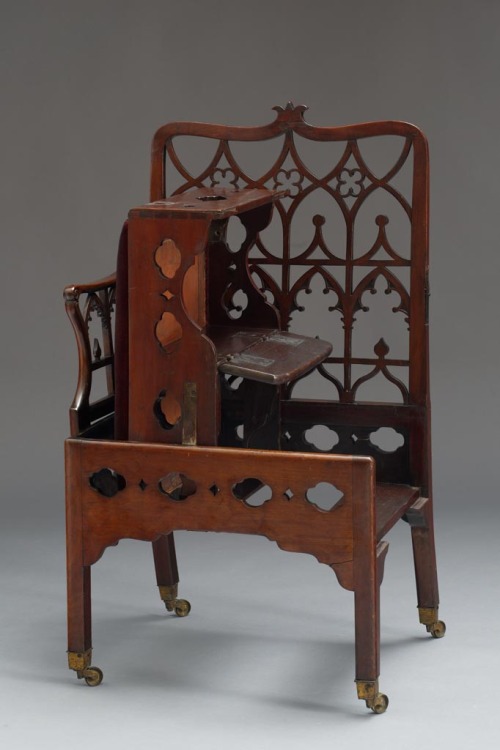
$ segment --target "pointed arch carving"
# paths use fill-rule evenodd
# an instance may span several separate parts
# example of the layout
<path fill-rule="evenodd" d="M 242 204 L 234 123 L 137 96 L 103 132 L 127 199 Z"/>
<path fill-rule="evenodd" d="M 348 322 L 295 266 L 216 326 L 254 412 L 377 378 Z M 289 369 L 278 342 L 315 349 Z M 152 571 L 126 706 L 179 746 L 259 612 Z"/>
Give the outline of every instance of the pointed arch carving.
<path fill-rule="evenodd" d="M 353 311 L 360 310 L 367 311 L 370 309 L 362 303 L 361 298 L 365 292 L 375 293 L 375 283 L 380 276 L 386 280 L 387 284 L 386 295 L 395 290 L 399 294 L 401 301 L 399 305 L 395 306 L 392 310 L 394 313 L 403 312 L 407 315 L 407 323 L 410 312 L 410 297 L 402 282 L 393 275 L 388 268 L 381 266 L 377 266 L 366 276 L 360 281 L 354 290 L 352 297 L 353 303 Z"/>
<path fill-rule="evenodd" d="M 426 226 L 428 194 L 427 175 L 427 144 L 420 130 L 409 123 L 392 121 L 335 127 L 316 127 L 305 120 L 306 106 L 289 102 L 284 106 L 274 106 L 275 119 L 265 125 L 254 127 L 174 123 L 159 129 L 153 143 L 152 200 L 162 199 L 170 192 L 165 180 L 165 161 L 168 160 L 180 179 L 176 193 L 224 180 L 238 188 L 289 186 L 292 194 L 276 203 L 271 232 L 258 235 L 249 251 L 249 266 L 273 296 L 285 329 L 290 326 L 292 312 L 298 308 L 297 296 L 301 289 L 307 291 L 311 278 L 318 272 L 339 298 L 336 307 L 343 316 L 343 341 L 336 338 L 333 355 L 326 361 L 321 375 L 331 380 L 329 365 L 341 365 L 344 373 L 333 378 L 341 401 L 350 402 L 355 396 L 351 366 L 361 362 L 351 353 L 355 311 L 362 308 L 361 296 L 367 290 L 371 290 L 381 274 L 388 284 L 387 293 L 398 292 L 401 302 L 392 309 L 394 313 L 403 312 L 408 321 L 410 345 L 415 349 L 423 339 L 425 305 L 421 301 L 427 292 L 424 288 L 427 259 L 427 236 L 421 228 Z M 354 252 L 355 223 L 361 220 L 360 208 L 369 200 L 379 195 L 388 196 L 388 204 L 403 213 L 410 225 L 411 255 L 403 257 L 392 233 L 389 241 L 387 227 L 398 226 L 385 210 L 376 215 L 373 227 L 368 230 L 366 246 L 356 258 Z M 211 139 L 216 147 L 199 173 L 191 172 L 182 163 L 175 149 L 175 140 L 178 136 Z M 262 162 L 261 175 L 257 176 L 240 162 L 245 145 L 272 140 L 278 145 L 268 163 Z M 380 169 L 374 166 L 363 144 L 372 137 L 394 139 L 394 147 Z M 345 250 L 331 247 L 326 232 L 329 222 L 328 200 L 335 206 L 345 227 Z M 307 145 L 325 145 L 325 159 L 332 162 L 316 169 L 309 164 Z M 308 217 L 298 209 L 321 190 L 325 206 Z M 391 268 L 417 267 L 407 289 Z M 423 379 L 421 372 L 408 378 L 417 388 L 422 388 Z M 299 229 L 302 236 L 299 252 L 294 251 L 294 238 Z M 377 356 L 363 358 L 362 364 L 377 366 Z M 281 266 L 280 274 L 268 272 L 267 265 Z M 409 367 L 409 361 L 398 361 L 398 366 Z M 366 275 L 358 282 L 359 274 L 365 267 Z M 409 179 L 409 189 L 399 189 Z M 333 157 L 327 144 L 335 145 Z"/>

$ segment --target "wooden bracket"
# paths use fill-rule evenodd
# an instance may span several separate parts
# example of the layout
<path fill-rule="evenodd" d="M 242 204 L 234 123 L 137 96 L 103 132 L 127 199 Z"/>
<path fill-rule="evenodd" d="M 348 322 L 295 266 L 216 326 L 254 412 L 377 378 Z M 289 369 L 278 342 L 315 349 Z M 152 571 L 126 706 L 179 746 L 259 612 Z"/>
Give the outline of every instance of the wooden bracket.
<path fill-rule="evenodd" d="M 403 518 L 413 528 L 427 528 L 428 524 L 426 516 L 426 509 L 430 498 L 420 497 L 406 512 Z"/>

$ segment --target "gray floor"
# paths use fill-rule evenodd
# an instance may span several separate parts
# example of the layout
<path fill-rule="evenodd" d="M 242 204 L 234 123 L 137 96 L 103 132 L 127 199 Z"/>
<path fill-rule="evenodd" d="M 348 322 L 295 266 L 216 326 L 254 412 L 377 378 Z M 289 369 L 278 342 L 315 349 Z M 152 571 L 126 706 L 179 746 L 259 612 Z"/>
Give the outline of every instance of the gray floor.
<path fill-rule="evenodd" d="M 460 749 L 496 746 L 497 681 L 500 665 L 496 621 L 499 598 L 496 533 L 499 508 L 482 521 L 462 511 L 452 517 L 437 515 L 442 611 L 449 629 L 445 638 L 435 642 L 417 622 L 408 528 L 402 523 L 392 531 L 383 588 L 381 688 L 392 701 L 385 716 L 373 716 L 355 696 L 353 680 L 353 596 L 339 587 L 332 572 L 308 556 L 284 553 L 266 539 L 228 535 L 178 533 L 177 538 L 183 593 L 194 605 L 191 616 L 181 620 L 163 611 L 154 586 L 149 544 L 127 540 L 108 550 L 93 572 L 94 632 L 94 662 L 104 670 L 104 682 L 99 688 L 89 689 L 65 668 L 64 540 L 62 527 L 28 537 L 18 529 L 4 530 L 1 542 L 1 607 L 0 746 L 7 748 L 136 748 L 157 741 L 173 747 L 196 748 L 338 748 L 421 748 L 423 744 Z"/>

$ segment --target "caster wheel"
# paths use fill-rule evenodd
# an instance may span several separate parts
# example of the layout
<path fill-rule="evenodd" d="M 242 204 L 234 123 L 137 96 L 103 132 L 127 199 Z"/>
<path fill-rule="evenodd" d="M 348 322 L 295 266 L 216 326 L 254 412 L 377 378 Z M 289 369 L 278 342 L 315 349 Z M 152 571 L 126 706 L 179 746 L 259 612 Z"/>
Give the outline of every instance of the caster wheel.
<path fill-rule="evenodd" d="M 444 622 L 439 620 L 428 627 L 428 630 L 433 638 L 441 638 L 445 636 L 446 630 L 446 626 Z"/>
<path fill-rule="evenodd" d="M 101 684 L 103 679 L 103 674 L 102 670 L 96 667 L 91 666 L 84 670 L 83 677 L 87 685 L 91 687 L 97 686 Z"/>
<path fill-rule="evenodd" d="M 384 694 L 378 693 L 369 707 L 370 707 L 372 711 L 376 714 L 381 714 L 386 711 L 389 704 L 389 698 Z"/>
<path fill-rule="evenodd" d="M 184 617 L 188 615 L 191 611 L 191 607 L 190 603 L 186 600 L 181 600 L 175 601 L 175 612 L 178 617 Z"/>

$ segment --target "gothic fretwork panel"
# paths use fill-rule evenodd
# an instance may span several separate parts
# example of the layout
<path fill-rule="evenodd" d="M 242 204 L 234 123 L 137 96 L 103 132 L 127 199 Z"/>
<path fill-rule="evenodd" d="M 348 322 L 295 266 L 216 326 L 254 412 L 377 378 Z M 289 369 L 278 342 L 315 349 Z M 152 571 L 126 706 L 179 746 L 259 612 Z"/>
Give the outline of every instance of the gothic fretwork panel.
<path fill-rule="evenodd" d="M 414 205 L 413 196 L 419 178 L 420 160 L 426 149 L 422 134 L 412 124 L 384 122 L 375 132 L 371 124 L 341 128 L 317 128 L 304 122 L 305 107 L 289 104 L 284 108 L 276 107 L 276 121 L 262 128 L 234 128 L 218 126 L 219 138 L 201 124 L 184 133 L 181 123 L 157 134 L 156 141 L 164 156 L 161 180 L 153 174 L 153 198 L 161 197 L 154 192 L 177 193 L 204 186 L 287 188 L 289 195 L 277 202 L 272 223 L 257 237 L 248 254 L 254 282 L 279 310 L 283 329 L 316 335 L 333 343 L 333 354 L 311 374 L 293 385 L 289 394 L 294 398 L 323 398 L 340 402 L 377 401 L 407 403 L 412 400 L 409 370 L 412 316 L 420 314 L 421 305 L 411 307 L 412 296 L 424 296 L 424 274 L 409 271 L 420 253 L 422 269 L 426 262 L 426 239 L 413 229 L 420 223 L 426 205 Z"/>

